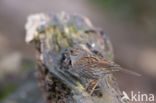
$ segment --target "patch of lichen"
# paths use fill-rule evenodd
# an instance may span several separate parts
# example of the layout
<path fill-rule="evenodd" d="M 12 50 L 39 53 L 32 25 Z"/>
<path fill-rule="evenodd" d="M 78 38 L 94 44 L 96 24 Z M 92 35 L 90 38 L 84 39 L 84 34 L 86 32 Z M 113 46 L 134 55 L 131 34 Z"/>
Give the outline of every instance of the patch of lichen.
<path fill-rule="evenodd" d="M 78 32 L 73 24 L 72 23 L 69 27 L 65 26 L 64 25 L 64 30 L 61 30 L 59 27 L 55 26 L 48 26 L 50 27 L 45 30 L 46 37 L 45 41 L 46 39 L 46 45 L 48 50 L 53 49 L 57 51 L 60 51 L 62 48 L 66 48 L 70 46 L 70 47 L 80 41 L 83 42 L 85 42 L 85 40 L 82 35 L 84 34 L 80 34 L 83 32 L 81 31 L 82 32 Z M 68 32 L 65 31 L 65 29 L 68 29 Z"/>
<path fill-rule="evenodd" d="M 85 33 L 85 30 L 76 30 L 76 27 L 72 24 L 71 23 L 70 30 L 72 34 L 71 34 L 73 38 L 82 43 L 88 44 L 87 43 L 89 42 L 87 40 L 91 39 L 89 38 L 93 36 L 93 33 Z"/>

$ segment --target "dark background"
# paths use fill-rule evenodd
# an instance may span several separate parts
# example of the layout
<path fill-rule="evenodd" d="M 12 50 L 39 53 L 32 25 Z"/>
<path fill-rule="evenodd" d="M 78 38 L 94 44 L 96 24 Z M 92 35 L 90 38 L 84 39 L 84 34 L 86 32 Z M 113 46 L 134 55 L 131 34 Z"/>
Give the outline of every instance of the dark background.
<path fill-rule="evenodd" d="M 25 31 L 24 26 L 26 22 L 28 15 L 36 13 L 44 12 L 48 12 L 57 13 L 63 11 L 71 13 L 77 13 L 88 17 L 96 27 L 101 27 L 110 38 L 114 48 L 115 57 L 115 61 L 126 69 L 136 71 L 142 74 L 142 77 L 137 77 L 121 73 L 116 74 L 120 88 L 128 93 L 132 91 L 144 93 L 149 93 L 156 94 L 156 27 L 156 1 L 154 0 L 0 0 L 0 86 L 0 101 L 6 99 L 12 92 L 16 91 L 19 86 L 22 85 L 23 81 L 33 78 L 33 73 L 35 66 L 34 67 L 35 53 L 33 46 L 25 44 Z"/>

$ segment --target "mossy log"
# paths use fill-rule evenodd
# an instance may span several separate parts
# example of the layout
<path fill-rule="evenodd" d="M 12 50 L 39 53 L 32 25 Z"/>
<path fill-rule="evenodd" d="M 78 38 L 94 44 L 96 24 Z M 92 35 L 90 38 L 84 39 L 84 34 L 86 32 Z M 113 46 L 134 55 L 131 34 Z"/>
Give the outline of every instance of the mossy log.
<path fill-rule="evenodd" d="M 108 61 L 113 61 L 113 52 L 111 44 L 109 40 L 106 36 L 103 31 L 94 27 L 88 18 L 75 14 L 70 14 L 62 12 L 58 14 L 46 14 L 42 13 L 29 16 L 26 26 L 26 32 L 27 30 L 26 39 L 26 43 L 34 43 L 36 48 L 37 54 L 36 52 L 37 62 L 36 77 L 38 78 L 38 82 L 42 92 L 43 96 L 47 103 L 122 103 L 121 99 L 122 95 L 121 94 L 115 78 L 112 74 L 106 74 L 99 85 L 100 90 L 96 91 L 91 97 L 88 91 L 85 90 L 85 84 L 90 80 L 83 78 L 75 78 L 69 73 L 65 71 L 62 65 L 63 54 L 66 49 L 73 46 L 78 45 L 92 52 L 97 55 L 107 58 Z"/>

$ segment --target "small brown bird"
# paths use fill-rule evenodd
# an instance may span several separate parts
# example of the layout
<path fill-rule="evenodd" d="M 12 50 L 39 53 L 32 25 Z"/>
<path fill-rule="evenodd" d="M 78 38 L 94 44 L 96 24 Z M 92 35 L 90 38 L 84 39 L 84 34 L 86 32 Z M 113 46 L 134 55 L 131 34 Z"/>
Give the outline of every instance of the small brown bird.
<path fill-rule="evenodd" d="M 94 79 L 86 85 L 86 89 L 92 84 L 95 82 L 97 83 L 93 86 L 93 87 L 90 93 L 91 96 L 94 91 L 96 87 L 100 82 L 104 75 L 107 74 L 118 71 L 123 71 L 128 73 L 131 74 L 138 76 L 140 76 L 140 74 L 130 71 L 127 70 L 122 68 L 118 65 L 113 62 L 109 62 L 109 61 L 103 58 L 92 54 L 81 48 L 74 47 L 69 49 L 71 61 L 72 66 L 72 70 L 71 71 L 78 74 L 79 76 L 90 79 Z"/>

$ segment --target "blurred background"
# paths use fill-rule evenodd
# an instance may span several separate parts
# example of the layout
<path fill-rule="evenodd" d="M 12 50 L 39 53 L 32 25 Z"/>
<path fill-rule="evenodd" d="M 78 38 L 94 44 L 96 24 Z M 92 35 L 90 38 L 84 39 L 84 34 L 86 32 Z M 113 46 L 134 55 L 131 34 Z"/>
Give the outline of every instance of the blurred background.
<path fill-rule="evenodd" d="M 148 93 L 156 94 L 156 27 L 156 1 L 154 0 L 0 0 L 0 101 L 6 101 L 12 98 L 16 98 L 13 94 L 20 92 L 24 89 L 26 92 L 26 88 L 36 86 L 36 88 L 32 88 L 32 92 L 33 90 L 37 90 L 36 94 L 28 93 L 32 95 L 36 96 L 36 101 L 40 95 L 39 90 L 36 85 L 36 80 L 34 79 L 35 57 L 35 51 L 33 46 L 25 44 L 25 31 L 24 26 L 26 22 L 28 15 L 36 13 L 45 12 L 51 12 L 55 13 L 63 11 L 71 13 L 77 13 L 88 17 L 92 22 L 94 26 L 102 28 L 109 37 L 114 47 L 115 61 L 123 67 L 127 69 L 135 71 L 141 73 L 143 77 L 136 77 L 122 73 L 117 73 L 116 75 L 120 88 L 125 91 L 129 94 L 131 90 L 132 91 L 150 94 Z M 22 91 L 21 96 L 22 98 L 26 98 L 26 96 Z M 36 103 L 32 101 L 34 100 L 29 100 L 25 103 Z M 40 103 L 41 101 L 37 102 Z"/>

